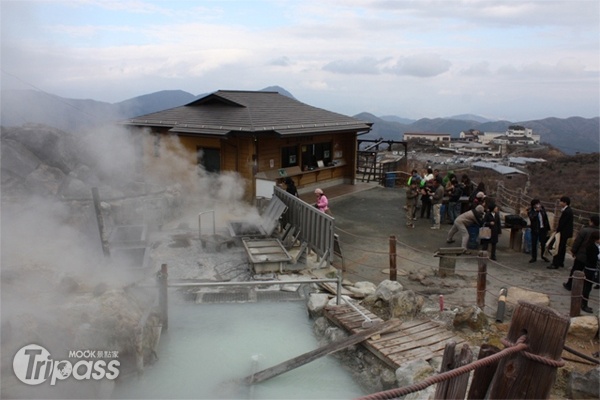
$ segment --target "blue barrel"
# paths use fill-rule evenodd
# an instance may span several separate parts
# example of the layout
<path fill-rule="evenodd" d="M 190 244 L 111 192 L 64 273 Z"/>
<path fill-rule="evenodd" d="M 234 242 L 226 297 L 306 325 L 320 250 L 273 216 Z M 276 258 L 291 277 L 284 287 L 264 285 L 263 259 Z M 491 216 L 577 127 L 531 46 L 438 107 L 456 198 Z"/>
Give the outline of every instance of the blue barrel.
<path fill-rule="evenodd" d="M 396 179 L 396 173 L 392 172 L 387 172 L 385 178 L 385 187 L 389 188 L 393 188 L 395 187 Z"/>
<path fill-rule="evenodd" d="M 479 226 L 475 225 L 472 225 L 467 228 L 469 235 L 469 239 L 467 244 L 467 248 L 470 249 L 478 249 L 479 247 L 478 239 L 479 233 Z"/>

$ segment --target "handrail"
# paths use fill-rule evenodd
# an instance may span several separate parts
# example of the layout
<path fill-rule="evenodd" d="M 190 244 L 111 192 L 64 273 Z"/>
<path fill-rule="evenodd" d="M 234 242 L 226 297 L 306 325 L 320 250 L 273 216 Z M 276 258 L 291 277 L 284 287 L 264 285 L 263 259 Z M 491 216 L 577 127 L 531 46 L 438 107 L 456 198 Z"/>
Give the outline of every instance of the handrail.
<path fill-rule="evenodd" d="M 338 306 L 341 302 L 341 297 L 342 275 L 340 271 L 338 271 L 338 278 L 329 278 L 305 279 L 278 281 L 279 280 L 261 281 L 241 281 L 237 282 L 233 281 L 211 282 L 177 282 L 167 283 L 167 287 L 211 287 L 234 286 L 248 286 L 271 285 L 301 284 L 324 283 L 337 283 L 337 294 L 336 303 Z M 139 285 L 146 287 L 154 287 L 157 285 Z"/>

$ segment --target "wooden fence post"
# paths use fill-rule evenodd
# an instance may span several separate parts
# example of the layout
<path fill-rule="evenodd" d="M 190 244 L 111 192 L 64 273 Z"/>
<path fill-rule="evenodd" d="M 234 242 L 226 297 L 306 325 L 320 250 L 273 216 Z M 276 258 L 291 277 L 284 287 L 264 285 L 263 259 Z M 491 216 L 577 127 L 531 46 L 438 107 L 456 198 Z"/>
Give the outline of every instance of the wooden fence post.
<path fill-rule="evenodd" d="M 579 316 L 581 312 L 582 296 L 585 275 L 583 271 L 574 271 L 572 278 L 571 296 L 570 311 L 570 317 L 575 317 Z"/>
<path fill-rule="evenodd" d="M 388 278 L 392 281 L 397 281 L 397 277 L 396 254 L 396 237 L 392 235 L 389 238 L 389 252 L 390 274 L 390 278 Z"/>
<path fill-rule="evenodd" d="M 448 371 L 452 369 L 454 363 L 454 359 L 456 342 L 452 340 L 446 343 L 443 355 L 440 369 L 440 373 Z M 436 385 L 435 399 L 445 399 L 448 388 L 450 381 L 448 380 L 444 380 Z"/>
<path fill-rule="evenodd" d="M 157 273 L 157 278 L 159 289 L 159 303 L 160 317 L 162 324 L 162 326 L 165 331 L 168 330 L 168 273 L 167 264 L 161 264 L 161 270 Z"/>
<path fill-rule="evenodd" d="M 515 310 L 507 336 L 508 342 L 515 343 L 525 332 L 527 336 L 526 343 L 528 344 L 527 355 L 523 350 L 502 359 L 499 363 L 486 399 L 547 399 L 555 380 L 558 367 L 562 365 L 561 356 L 570 321 L 568 317 L 559 314 L 550 308 L 520 301 Z"/>
<path fill-rule="evenodd" d="M 467 399 L 484 399 L 490 384 L 496 371 L 498 364 L 494 363 L 489 365 L 475 369 L 473 375 Z M 497 347 L 489 344 L 482 344 L 478 355 L 478 359 L 482 359 L 497 353 L 501 350 Z"/>
<path fill-rule="evenodd" d="M 477 288 L 477 306 L 483 310 L 485 306 L 485 298 L 487 275 L 487 260 L 488 258 L 487 251 L 480 251 L 478 257 L 478 265 Z"/>
<path fill-rule="evenodd" d="M 434 399 L 464 399 L 468 384 L 470 373 L 465 373 L 444 381 L 437 384 Z M 453 341 L 449 341 L 446 345 L 443 355 L 440 373 L 449 371 L 471 363 L 473 355 L 468 344 L 464 344 L 461 348 L 460 353 L 456 354 L 455 351 L 456 343 Z"/>
<path fill-rule="evenodd" d="M 446 394 L 446 399 L 464 399 L 466 393 L 470 374 L 466 373 L 458 376 L 454 378 L 449 381 L 448 390 Z M 459 368 L 463 366 L 471 363 L 473 359 L 473 354 L 468 344 L 463 344 L 460 352 L 457 358 L 455 358 L 454 369 Z"/>

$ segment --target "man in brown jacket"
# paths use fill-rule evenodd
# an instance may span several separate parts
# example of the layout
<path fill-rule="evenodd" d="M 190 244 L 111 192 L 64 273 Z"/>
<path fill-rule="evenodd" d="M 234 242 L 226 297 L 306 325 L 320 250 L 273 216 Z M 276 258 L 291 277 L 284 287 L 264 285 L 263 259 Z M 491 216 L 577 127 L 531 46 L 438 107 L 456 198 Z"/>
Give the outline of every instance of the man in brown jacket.
<path fill-rule="evenodd" d="M 460 232 L 462 237 L 461 247 L 466 250 L 469 237 L 468 229 L 467 228 L 472 225 L 482 226 L 482 219 L 484 212 L 484 207 L 480 205 L 473 209 L 461 214 L 456 219 L 453 225 L 448 233 L 447 239 L 447 243 L 454 243 L 453 236 L 458 232 Z"/>

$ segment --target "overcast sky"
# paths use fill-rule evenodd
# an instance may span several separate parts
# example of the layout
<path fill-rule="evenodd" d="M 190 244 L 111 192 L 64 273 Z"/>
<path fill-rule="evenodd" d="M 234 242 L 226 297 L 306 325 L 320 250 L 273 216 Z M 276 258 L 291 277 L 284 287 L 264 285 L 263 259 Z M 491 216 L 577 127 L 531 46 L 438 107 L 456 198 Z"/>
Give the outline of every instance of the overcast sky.
<path fill-rule="evenodd" d="M 572 116 L 593 117 L 600 116 L 600 8 L 598 0 L 534 1 L 421 0 L 405 1 L 380 0 L 166 1 L 127 0 L 43 1 L 1 0 L 1 88 L 37 89 L 68 98 L 91 99 L 113 103 L 161 90 L 183 90 L 196 95 L 223 89 L 258 90 L 274 85 L 283 87 L 304 103 L 348 115 L 364 112 L 413 118 L 435 118 L 467 113 L 513 121 Z"/>

